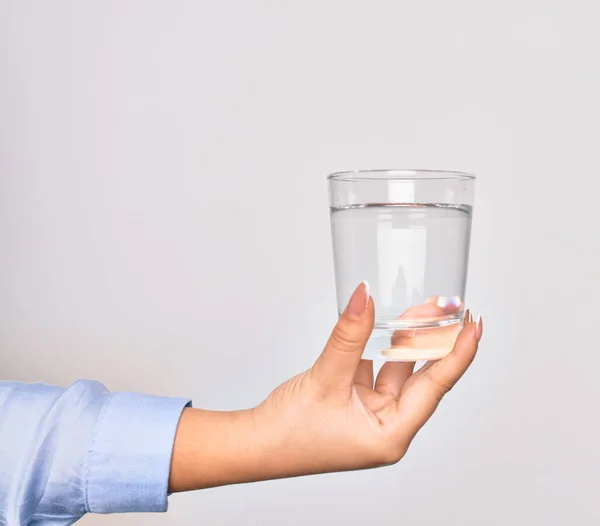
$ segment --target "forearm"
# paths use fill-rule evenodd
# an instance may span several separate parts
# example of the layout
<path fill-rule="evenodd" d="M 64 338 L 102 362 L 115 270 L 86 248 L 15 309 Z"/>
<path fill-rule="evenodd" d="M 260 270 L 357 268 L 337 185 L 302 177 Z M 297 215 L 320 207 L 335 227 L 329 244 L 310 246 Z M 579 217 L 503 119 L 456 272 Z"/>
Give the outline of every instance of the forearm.
<path fill-rule="evenodd" d="M 257 431 L 252 410 L 221 412 L 187 408 L 182 414 L 177 431 L 174 444 L 169 482 L 169 492 L 177 492 L 266 479 L 263 462 L 265 448 Z"/>
<path fill-rule="evenodd" d="M 275 418 L 265 418 L 263 407 L 253 409 L 229 412 L 219 412 L 188 408 L 184 410 L 176 434 L 172 457 L 169 484 L 169 492 L 187 491 L 225 485 L 277 479 L 335 470 L 338 466 L 328 466 L 323 460 L 319 460 L 317 451 L 308 451 L 300 445 L 295 436 L 299 430 L 284 413 Z"/>
<path fill-rule="evenodd" d="M 345 454 L 347 446 L 353 446 L 354 441 L 340 434 L 340 426 L 321 421 L 314 421 L 298 412 L 286 410 L 278 411 L 268 410 L 262 405 L 254 409 L 229 412 L 218 412 L 187 408 L 183 411 L 176 434 L 171 463 L 169 483 L 169 492 L 180 492 L 233 484 L 253 482 L 328 472 L 366 468 L 360 457 Z M 325 446 L 318 438 L 323 434 L 331 439 Z M 297 403 L 301 407 L 311 408 L 305 403 Z"/>

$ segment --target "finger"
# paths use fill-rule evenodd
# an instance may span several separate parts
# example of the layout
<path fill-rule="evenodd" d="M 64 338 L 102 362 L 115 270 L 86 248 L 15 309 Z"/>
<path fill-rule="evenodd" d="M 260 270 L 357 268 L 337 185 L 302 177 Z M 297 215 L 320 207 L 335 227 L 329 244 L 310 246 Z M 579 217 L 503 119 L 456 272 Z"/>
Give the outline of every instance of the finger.
<path fill-rule="evenodd" d="M 379 373 L 375 385 L 375 390 L 381 393 L 386 393 L 398 398 L 406 381 L 412 374 L 414 370 L 415 362 L 397 362 L 389 361 L 384 364 Z M 461 311 L 463 302 L 458 298 L 446 298 L 437 296 L 428 299 L 425 303 L 411 307 L 402 314 L 398 319 L 404 319 L 428 317 L 437 317 Z M 417 330 L 400 329 L 393 332 L 391 340 L 392 349 L 400 346 L 414 347 L 417 336 Z M 428 331 L 421 329 L 418 335 L 423 336 Z M 437 328 L 433 331 L 440 331 L 444 328 Z"/>
<path fill-rule="evenodd" d="M 416 375 L 420 376 L 426 373 L 433 365 L 440 360 L 429 360 L 421 367 L 420 367 L 416 373 Z M 463 327 L 465 327 L 473 322 L 472 315 L 470 309 L 466 309 L 464 316 L 464 322 Z"/>
<path fill-rule="evenodd" d="M 384 364 L 379 372 L 375 385 L 375 390 L 380 393 L 384 394 L 384 393 L 392 395 L 395 399 L 399 397 L 405 382 L 413 373 L 415 362 L 395 362 L 389 361 Z"/>
<path fill-rule="evenodd" d="M 414 436 L 431 416 L 444 396 L 456 383 L 469 367 L 476 355 L 479 340 L 481 336 L 481 323 L 467 323 L 459 335 L 453 350 L 446 357 L 423 368 L 423 372 L 419 371 L 415 374 L 414 382 L 403 392 L 398 404 L 398 413 L 402 422 L 400 426 Z"/>
<path fill-rule="evenodd" d="M 374 376 L 373 367 L 373 361 L 361 359 L 358 366 L 354 381 L 357 385 L 362 385 L 369 388 L 369 389 L 373 389 Z"/>
<path fill-rule="evenodd" d="M 438 296 L 427 299 L 425 303 L 410 307 L 397 318 L 399 320 L 434 320 L 448 317 L 450 315 L 460 313 L 463 307 L 463 303 L 458 296 L 449 298 Z M 417 336 L 417 330 L 413 329 L 399 329 L 393 332 L 391 340 L 392 347 L 406 345 Z M 430 330 L 429 331 L 439 332 L 440 326 Z M 428 329 L 419 329 L 419 334 L 423 334 Z"/>
<path fill-rule="evenodd" d="M 430 366 L 426 368 L 423 374 L 435 385 L 440 386 L 444 394 L 451 389 L 465 372 L 475 357 L 480 337 L 479 333 L 480 325 L 479 321 L 473 322 L 469 312 L 468 316 L 469 320 L 459 335 L 456 343 L 451 353 L 441 360 L 434 362 Z"/>
<path fill-rule="evenodd" d="M 322 353 L 313 367 L 314 375 L 324 388 L 331 387 L 351 386 L 354 381 L 364 348 L 372 331 L 374 323 L 374 305 L 369 293 L 368 283 L 363 282 L 355 290 L 345 310 L 340 317 Z"/>

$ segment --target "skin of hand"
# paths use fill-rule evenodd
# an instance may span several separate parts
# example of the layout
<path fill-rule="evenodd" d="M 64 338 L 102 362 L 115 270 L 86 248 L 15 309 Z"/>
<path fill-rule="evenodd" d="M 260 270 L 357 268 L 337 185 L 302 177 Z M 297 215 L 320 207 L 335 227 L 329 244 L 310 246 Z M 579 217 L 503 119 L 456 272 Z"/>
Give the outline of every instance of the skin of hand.
<path fill-rule="evenodd" d="M 374 325 L 374 305 L 366 284 L 361 284 L 354 292 L 323 351 L 313 367 L 282 384 L 260 405 L 250 410 L 227 412 L 216 412 L 193 409 L 184 410 L 177 432 L 172 459 L 169 491 L 176 492 L 222 485 L 329 472 L 364 469 L 393 464 L 403 457 L 416 434 L 431 416 L 444 396 L 462 376 L 475 357 L 483 326 L 480 317 L 475 323 L 467 310 L 464 326 L 451 353 L 441 360 L 428 362 L 414 373 L 414 363 L 386 362 L 375 379 L 372 361 L 362 360 L 362 353 Z M 428 315 L 445 314 L 447 308 L 430 303 L 412 309 L 428 309 Z M 396 338 L 407 338 L 399 330 Z M 409 317 L 415 311 L 404 313 Z"/>

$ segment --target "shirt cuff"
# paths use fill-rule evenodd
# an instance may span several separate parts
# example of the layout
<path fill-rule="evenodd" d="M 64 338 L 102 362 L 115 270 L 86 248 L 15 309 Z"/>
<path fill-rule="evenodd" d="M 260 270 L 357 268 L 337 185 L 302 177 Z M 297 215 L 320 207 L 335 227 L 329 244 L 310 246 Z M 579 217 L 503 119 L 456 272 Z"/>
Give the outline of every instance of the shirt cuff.
<path fill-rule="evenodd" d="M 86 493 L 86 510 L 95 513 L 142 512 L 165 512 L 168 506 L 167 499 L 169 474 L 175 435 L 183 409 L 192 404 L 189 399 L 168 398 L 132 393 L 114 393 L 109 396 L 99 416 L 92 438 L 87 462 Z"/>

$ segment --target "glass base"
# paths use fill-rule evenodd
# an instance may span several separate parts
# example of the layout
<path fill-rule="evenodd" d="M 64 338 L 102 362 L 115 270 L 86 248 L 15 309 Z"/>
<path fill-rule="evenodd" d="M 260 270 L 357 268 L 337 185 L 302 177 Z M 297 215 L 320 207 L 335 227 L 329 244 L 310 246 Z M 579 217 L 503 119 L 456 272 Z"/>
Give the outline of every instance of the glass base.
<path fill-rule="evenodd" d="M 458 317 L 454 317 L 445 320 L 427 324 L 420 322 L 413 325 L 403 322 L 399 328 L 398 324 L 376 324 L 363 354 L 363 359 L 403 362 L 414 362 L 424 360 L 438 360 L 450 353 L 463 326 L 462 319 Z"/>

